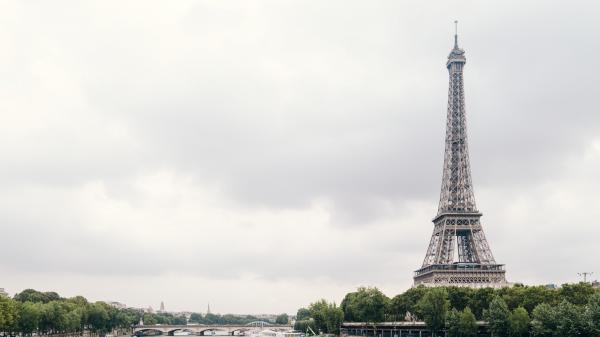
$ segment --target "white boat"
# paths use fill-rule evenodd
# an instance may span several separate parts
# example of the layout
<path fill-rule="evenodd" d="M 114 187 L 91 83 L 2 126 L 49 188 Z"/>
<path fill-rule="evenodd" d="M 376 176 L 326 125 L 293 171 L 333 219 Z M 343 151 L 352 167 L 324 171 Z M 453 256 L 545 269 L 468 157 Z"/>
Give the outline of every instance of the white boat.
<path fill-rule="evenodd" d="M 269 330 L 267 329 L 268 330 L 263 330 L 259 333 L 254 336 L 259 337 L 303 337 L 306 335 L 303 333 L 301 333 L 289 331 L 284 332 L 278 331 Z"/>

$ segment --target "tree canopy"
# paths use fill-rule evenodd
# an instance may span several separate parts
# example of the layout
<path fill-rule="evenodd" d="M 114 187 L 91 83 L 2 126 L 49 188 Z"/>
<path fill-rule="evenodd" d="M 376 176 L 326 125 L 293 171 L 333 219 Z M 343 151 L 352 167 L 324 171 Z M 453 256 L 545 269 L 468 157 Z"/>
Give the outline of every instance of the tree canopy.
<path fill-rule="evenodd" d="M 106 332 L 121 328 L 128 329 L 139 319 L 139 312 L 132 309 L 118 309 L 103 302 L 90 303 L 84 298 L 80 296 L 72 298 L 63 298 L 54 292 L 41 292 L 31 289 L 27 289 L 11 298 L 0 296 L 0 332 L 11 333 L 18 332 L 26 335 L 80 332 L 86 330 L 96 332 Z"/>
<path fill-rule="evenodd" d="M 428 328 L 432 330 L 434 333 L 441 330 L 445 327 L 445 321 L 449 306 L 448 295 L 447 291 L 442 288 L 434 288 L 426 293 L 417 304 L 424 320 Z M 471 313 L 470 309 L 468 313 Z"/>
<path fill-rule="evenodd" d="M 280 325 L 288 324 L 289 320 L 288 314 L 284 313 L 277 316 L 275 322 L 277 324 L 282 324 Z"/>
<path fill-rule="evenodd" d="M 389 298 L 382 293 L 378 288 L 370 288 L 360 287 L 357 291 L 347 294 L 341 303 L 341 307 L 344 315 L 344 319 L 348 321 L 373 322 L 380 322 L 385 320 L 385 317 L 389 307 Z"/>
<path fill-rule="evenodd" d="M 582 336 L 600 336 L 600 289 L 596 289 L 586 282 L 576 284 L 566 284 L 557 289 L 544 286 L 527 286 L 520 284 L 499 289 L 489 288 L 479 288 L 443 287 L 429 288 L 421 286 L 414 287 L 390 299 L 376 288 L 361 287 L 345 295 L 340 306 L 345 321 L 374 323 L 384 321 L 401 321 L 405 319 L 407 312 L 411 313 L 410 317 L 425 321 L 430 329 L 437 331 L 447 328 L 449 333 L 453 326 L 457 327 L 462 317 L 466 321 L 467 317 L 489 322 L 489 329 L 496 337 L 513 337 L 534 335 L 558 337 L 576 333 Z M 306 309 L 300 309 L 297 316 L 306 318 Z"/>
<path fill-rule="evenodd" d="M 329 303 L 323 299 L 312 303 L 311 303 L 308 309 L 303 308 L 299 309 L 294 327 L 295 330 L 300 331 L 307 332 L 309 327 L 315 332 L 339 334 L 339 328 L 344 318 L 344 314 L 341 308 L 334 303 Z"/>
<path fill-rule="evenodd" d="M 126 308 L 117 308 L 104 302 L 98 302 L 90 303 L 85 297 L 77 296 L 70 298 L 63 298 L 55 292 L 42 292 L 31 289 L 26 289 L 12 298 L 0 295 L 0 335 L 43 335 L 61 333 L 73 333 L 85 331 L 104 333 L 120 329 L 129 331 L 142 318 L 146 325 L 159 324 L 186 325 L 187 321 L 185 316 L 162 312 L 156 313 L 144 312 L 140 309 Z M 202 315 L 194 312 L 190 317 L 190 322 L 204 324 L 245 324 L 259 319 L 255 316 L 249 315 L 244 316 L 228 314 L 224 315 L 212 314 Z M 287 315 L 280 315 L 278 319 L 287 323 L 288 319 Z"/>

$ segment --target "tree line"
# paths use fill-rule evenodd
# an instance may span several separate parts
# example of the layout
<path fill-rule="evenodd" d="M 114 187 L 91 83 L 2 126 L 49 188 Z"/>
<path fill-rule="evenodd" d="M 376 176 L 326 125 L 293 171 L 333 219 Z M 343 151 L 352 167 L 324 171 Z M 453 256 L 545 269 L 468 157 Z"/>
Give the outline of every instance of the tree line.
<path fill-rule="evenodd" d="M 548 337 L 577 336 L 600 336 L 600 291 L 585 282 L 576 284 L 565 284 L 556 290 L 543 286 L 525 286 L 520 284 L 499 289 L 487 288 L 440 287 L 436 288 L 414 287 L 399 295 L 389 298 L 376 288 L 368 288 L 362 287 L 346 295 L 338 308 L 344 321 L 353 322 L 362 322 L 401 321 L 415 319 L 425 321 L 429 329 L 435 331 L 447 330 L 450 337 L 464 337 L 475 336 L 477 332 L 477 321 L 489 321 L 489 328 L 494 336 L 503 337 L 537 336 Z M 316 326 L 326 333 L 322 326 Z M 336 320 L 330 318 L 330 323 Z"/>
<path fill-rule="evenodd" d="M 192 313 L 190 317 L 188 322 L 197 324 L 214 325 L 243 325 L 251 322 L 264 320 L 252 315 L 242 315 L 224 314 L 224 315 L 209 313 L 203 315 L 200 313 Z M 269 322 L 272 323 L 278 323 L 276 322 Z"/>
<path fill-rule="evenodd" d="M 133 308 L 118 308 L 101 301 L 92 303 L 82 296 L 63 298 L 55 292 L 42 292 L 31 289 L 26 289 L 12 298 L 0 295 L 0 335 L 22 335 L 26 336 L 65 333 L 77 333 L 87 331 L 95 333 L 106 333 L 119 330 L 127 332 L 142 319 L 145 325 L 161 324 L 166 325 L 187 325 L 188 320 L 185 316 L 162 312 L 152 313 Z M 189 323 L 194 323 L 210 325 L 215 324 L 243 324 L 260 320 L 256 317 L 251 315 L 240 316 L 228 314 L 222 315 L 209 313 L 205 315 L 198 313 L 191 313 Z M 288 320 L 287 315 L 283 314 L 277 317 L 277 322 L 281 324 L 287 324 Z"/>
<path fill-rule="evenodd" d="M 54 292 L 41 292 L 31 289 L 27 289 L 12 298 L 0 295 L 0 332 L 4 335 L 13 335 L 18 334 L 27 336 L 36 335 L 44 335 L 62 333 L 73 333 L 87 331 L 98 333 L 103 333 L 120 329 L 130 328 L 139 319 L 140 313 L 132 309 L 118 309 L 103 302 L 90 303 L 84 297 L 80 296 L 69 298 L 63 298 Z"/>

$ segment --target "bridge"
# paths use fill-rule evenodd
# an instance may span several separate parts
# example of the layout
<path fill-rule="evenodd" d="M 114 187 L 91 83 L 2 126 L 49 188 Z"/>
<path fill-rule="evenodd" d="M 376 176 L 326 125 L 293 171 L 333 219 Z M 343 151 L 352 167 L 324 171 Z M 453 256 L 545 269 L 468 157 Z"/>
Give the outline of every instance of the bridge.
<path fill-rule="evenodd" d="M 154 325 L 135 325 L 133 331 L 133 335 L 140 336 L 159 335 L 157 334 L 172 336 L 177 332 L 187 332 L 193 335 L 201 336 L 212 335 L 218 332 L 221 334 L 226 333 L 232 336 L 244 334 L 245 332 L 252 331 L 270 330 L 275 331 L 290 331 L 294 328 L 290 325 L 283 325 L 273 324 L 262 321 L 257 321 L 242 325 L 206 325 L 200 324 L 178 325 L 162 325 L 158 324 Z"/>

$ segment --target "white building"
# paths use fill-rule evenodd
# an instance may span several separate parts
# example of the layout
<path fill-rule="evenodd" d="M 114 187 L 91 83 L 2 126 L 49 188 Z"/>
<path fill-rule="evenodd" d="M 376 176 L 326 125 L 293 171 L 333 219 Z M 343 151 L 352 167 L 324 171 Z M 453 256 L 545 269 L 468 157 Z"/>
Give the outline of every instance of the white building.
<path fill-rule="evenodd" d="M 120 302 L 115 301 L 111 301 L 106 303 L 114 307 L 120 309 L 124 309 L 128 307 L 124 304 Z"/>

